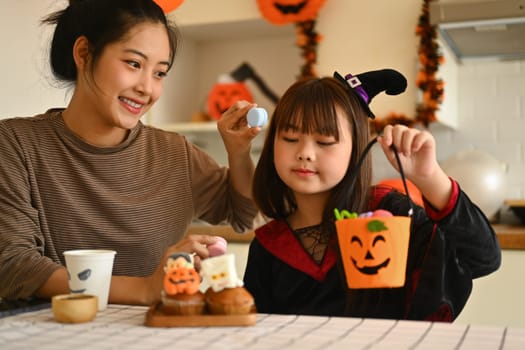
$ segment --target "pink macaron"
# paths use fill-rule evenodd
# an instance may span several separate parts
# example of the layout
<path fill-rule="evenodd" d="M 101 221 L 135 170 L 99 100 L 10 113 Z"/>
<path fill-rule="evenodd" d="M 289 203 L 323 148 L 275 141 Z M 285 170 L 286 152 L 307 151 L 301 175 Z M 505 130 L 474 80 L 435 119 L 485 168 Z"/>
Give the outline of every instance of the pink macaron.
<path fill-rule="evenodd" d="M 227 247 L 227 240 L 220 236 L 215 236 L 216 240 L 216 242 L 207 246 L 209 253 L 210 257 L 221 255 L 225 253 L 226 253 Z"/>

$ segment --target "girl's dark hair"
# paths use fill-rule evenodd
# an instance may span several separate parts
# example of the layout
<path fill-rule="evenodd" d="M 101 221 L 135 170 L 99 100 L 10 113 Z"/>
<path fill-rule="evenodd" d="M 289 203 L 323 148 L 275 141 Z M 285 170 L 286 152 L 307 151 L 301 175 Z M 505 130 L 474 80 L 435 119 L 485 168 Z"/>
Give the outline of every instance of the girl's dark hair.
<path fill-rule="evenodd" d="M 323 224 L 330 232 L 334 232 L 334 209 L 346 209 L 352 212 L 364 212 L 367 208 L 372 176 L 371 157 L 367 156 L 356 173 L 353 172 L 360 157 L 368 143 L 370 136 L 368 117 L 355 96 L 349 93 L 343 85 L 335 79 L 330 77 L 323 78 L 309 78 L 295 82 L 284 94 L 279 101 L 272 116 L 263 148 L 255 172 L 253 187 L 254 200 L 263 214 L 269 218 L 278 219 L 286 219 L 297 207 L 295 199 L 292 192 L 279 177 L 274 165 L 274 142 L 277 132 L 284 131 L 293 127 L 299 127 L 299 131 L 305 133 L 316 133 L 333 136 L 339 141 L 339 127 L 337 121 L 336 107 L 341 108 L 348 118 L 352 137 L 352 148 L 351 157 L 348 168 L 341 182 L 332 189 L 331 195 L 323 214 Z M 349 187 L 354 174 L 355 182 L 351 189 Z"/>
<path fill-rule="evenodd" d="M 178 32 L 175 26 L 168 21 L 161 8 L 152 0 L 70 0 L 70 5 L 65 9 L 52 13 L 43 19 L 42 23 L 56 25 L 51 44 L 50 55 L 50 62 L 53 73 L 58 80 L 69 82 L 75 82 L 77 77 L 77 71 L 72 53 L 74 44 L 78 37 L 84 36 L 88 39 L 90 53 L 93 60 L 93 68 L 107 45 L 123 39 L 133 27 L 144 22 L 159 23 L 164 25 L 168 35 L 170 47 L 170 62 L 169 69 L 172 66 L 178 42 Z"/>

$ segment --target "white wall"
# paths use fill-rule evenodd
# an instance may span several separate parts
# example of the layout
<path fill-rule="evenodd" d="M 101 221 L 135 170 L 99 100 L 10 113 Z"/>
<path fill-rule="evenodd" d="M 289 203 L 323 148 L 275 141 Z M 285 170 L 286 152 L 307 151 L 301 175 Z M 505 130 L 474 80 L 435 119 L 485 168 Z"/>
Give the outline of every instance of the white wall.
<path fill-rule="evenodd" d="M 459 150 L 464 149 L 478 149 L 487 152 L 508 165 L 507 181 L 507 198 L 525 198 L 525 139 L 524 135 L 525 125 L 525 60 L 503 62 L 487 61 L 467 62 L 459 67 L 458 88 L 458 105 L 459 117 L 457 130 L 448 130 L 437 126 L 431 128 L 439 144 L 438 155 L 439 159 L 445 159 Z"/>
<path fill-rule="evenodd" d="M 26 0 L 22 1 L 0 0 L 0 41 L 2 53 L 0 57 L 0 101 L 0 118 L 16 116 L 28 116 L 44 112 L 46 108 L 65 106 L 67 99 L 66 90 L 53 88 L 53 81 L 50 77 L 47 54 L 48 40 L 52 28 L 38 24 L 40 20 L 45 14 L 63 7 L 67 0 Z"/>

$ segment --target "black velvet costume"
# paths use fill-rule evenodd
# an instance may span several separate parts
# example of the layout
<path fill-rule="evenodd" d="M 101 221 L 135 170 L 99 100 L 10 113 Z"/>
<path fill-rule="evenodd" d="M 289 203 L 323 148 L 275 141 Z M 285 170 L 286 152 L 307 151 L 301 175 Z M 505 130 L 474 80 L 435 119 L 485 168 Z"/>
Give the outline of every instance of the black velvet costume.
<path fill-rule="evenodd" d="M 256 237 L 251 244 L 244 279 L 245 287 L 253 294 L 258 312 L 265 313 L 341 316 L 444 321 L 453 321 L 463 308 L 472 290 L 472 279 L 486 275 L 498 269 L 501 262 L 501 252 L 493 229 L 479 208 L 472 203 L 453 179 L 453 193 L 446 208 L 438 212 L 425 202 L 425 208 L 414 206 L 405 286 L 400 288 L 364 289 L 347 290 L 342 266 L 335 243 L 328 246 L 324 258 L 320 264 L 316 263 L 303 247 L 284 220 L 274 220 L 256 230 Z M 370 209 L 387 209 L 395 215 L 406 216 L 409 208 L 406 196 L 390 188 L 376 187 Z"/>

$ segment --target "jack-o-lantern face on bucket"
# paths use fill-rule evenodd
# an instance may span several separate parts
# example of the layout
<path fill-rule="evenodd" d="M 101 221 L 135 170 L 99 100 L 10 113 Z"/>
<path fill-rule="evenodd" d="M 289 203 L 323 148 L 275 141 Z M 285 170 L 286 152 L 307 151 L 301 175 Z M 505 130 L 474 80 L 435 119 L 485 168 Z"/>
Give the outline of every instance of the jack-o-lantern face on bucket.
<path fill-rule="evenodd" d="M 260 12 L 270 22 L 274 24 L 283 24 L 299 22 L 304 22 L 310 20 L 314 20 L 317 16 L 318 12 L 326 0 L 257 0 Z"/>
<path fill-rule="evenodd" d="M 391 216 L 378 218 L 376 217 L 336 220 L 336 225 L 342 259 L 349 288 L 376 288 L 399 287 L 404 286 L 410 231 L 410 217 Z"/>
<path fill-rule="evenodd" d="M 195 294 L 199 290 L 200 282 L 200 277 L 194 268 L 181 267 L 170 270 L 166 272 L 164 280 L 164 290 L 166 294 L 171 295 L 175 295 L 181 293 L 191 294 Z"/>
<path fill-rule="evenodd" d="M 208 95 L 207 102 L 207 107 L 209 115 L 216 120 L 219 120 L 224 112 L 233 105 L 236 101 L 243 100 L 250 102 L 254 102 L 253 97 L 245 83 L 241 82 L 234 82 L 232 83 L 218 83 L 213 86 L 212 89 Z"/>
<path fill-rule="evenodd" d="M 362 273 L 368 275 L 373 275 L 378 273 L 381 268 L 385 268 L 389 265 L 391 255 L 390 248 L 386 243 L 385 237 L 380 234 L 375 235 L 369 235 L 366 237 L 367 241 L 363 242 L 359 236 L 352 236 L 351 240 L 352 248 L 352 255 L 350 258 L 356 269 Z"/>

